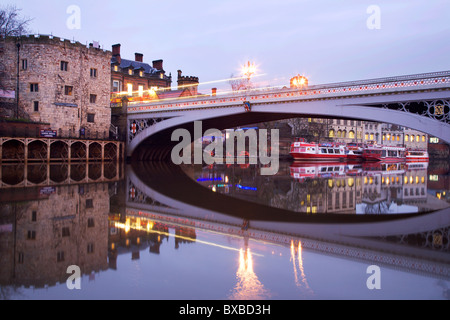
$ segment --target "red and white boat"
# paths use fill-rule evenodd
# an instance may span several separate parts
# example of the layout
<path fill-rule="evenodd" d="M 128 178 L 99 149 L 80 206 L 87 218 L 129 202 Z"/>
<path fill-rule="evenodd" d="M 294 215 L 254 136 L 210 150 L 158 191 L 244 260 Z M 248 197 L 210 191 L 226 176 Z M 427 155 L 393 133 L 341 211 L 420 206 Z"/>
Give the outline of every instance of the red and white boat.
<path fill-rule="evenodd" d="M 329 178 L 334 177 L 345 176 L 347 168 L 346 164 L 341 164 L 334 161 L 326 162 L 319 162 L 315 161 L 313 162 L 294 162 L 290 167 L 290 171 L 291 177 L 300 181 L 303 181 L 309 178 L 311 179 L 316 178 Z"/>
<path fill-rule="evenodd" d="M 429 160 L 429 155 L 427 151 L 425 150 L 407 150 L 406 153 L 406 161 L 415 162 L 428 162 Z"/>
<path fill-rule="evenodd" d="M 347 159 L 350 161 L 354 160 L 358 161 L 362 161 L 363 159 L 363 152 L 364 148 L 360 145 L 355 143 L 350 143 L 346 145 Z"/>
<path fill-rule="evenodd" d="M 363 157 L 365 161 L 400 161 L 405 160 L 406 152 L 406 148 L 402 147 L 384 146 L 374 145 L 366 147 L 363 151 Z"/>
<path fill-rule="evenodd" d="M 311 142 L 312 143 L 306 142 L 304 138 L 299 138 L 291 144 L 290 153 L 294 160 L 301 161 L 307 160 L 308 161 L 339 161 L 347 159 L 347 156 L 345 146 L 343 145 L 328 143 L 322 143 L 322 144 Z"/>

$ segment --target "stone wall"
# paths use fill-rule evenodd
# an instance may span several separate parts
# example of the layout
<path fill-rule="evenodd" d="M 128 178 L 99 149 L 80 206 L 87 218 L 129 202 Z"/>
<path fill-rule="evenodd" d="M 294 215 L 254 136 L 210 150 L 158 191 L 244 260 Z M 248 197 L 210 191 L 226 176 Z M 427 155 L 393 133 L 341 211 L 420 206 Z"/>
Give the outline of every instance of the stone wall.
<path fill-rule="evenodd" d="M 17 60 L 18 52 L 16 43 L 20 43 L 19 60 L 19 107 L 31 121 L 50 123 L 48 129 L 57 130 L 60 137 L 79 136 L 80 128 L 85 128 L 85 138 L 109 138 L 109 130 L 111 121 L 110 102 L 110 91 L 111 71 L 110 66 L 111 52 L 92 47 L 88 47 L 80 43 L 54 37 L 42 36 L 23 36 L 18 41 L 14 38 L 6 39 L 3 51 L 0 55 L 4 62 L 7 73 L 4 82 L 7 90 L 16 90 Z M 37 91 L 31 88 L 32 84 L 37 84 Z M 91 100 L 91 95 L 95 95 L 95 102 Z M 91 70 L 96 70 L 94 75 Z"/>

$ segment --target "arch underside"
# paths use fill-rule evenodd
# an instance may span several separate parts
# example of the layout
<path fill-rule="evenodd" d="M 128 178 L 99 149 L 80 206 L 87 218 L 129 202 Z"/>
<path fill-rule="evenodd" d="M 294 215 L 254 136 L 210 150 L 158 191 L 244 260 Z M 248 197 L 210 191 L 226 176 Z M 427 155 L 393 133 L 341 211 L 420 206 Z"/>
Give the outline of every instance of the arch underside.
<path fill-rule="evenodd" d="M 364 120 L 395 124 L 421 131 L 430 135 L 437 137 L 446 142 L 450 142 L 450 123 L 432 117 L 411 112 L 405 108 L 405 104 L 399 104 L 400 107 L 396 110 L 391 106 L 378 104 L 345 104 L 337 105 L 335 101 L 309 101 L 306 106 L 305 103 L 290 103 L 266 105 L 252 105 L 251 112 L 247 112 L 242 108 L 229 108 L 228 114 L 224 113 L 224 108 L 205 110 L 203 114 L 199 111 L 188 111 L 170 119 L 170 125 L 164 124 L 165 120 L 140 133 L 140 140 L 131 142 L 128 155 L 133 160 L 141 161 L 145 160 L 162 161 L 170 159 L 171 151 L 178 142 L 171 142 L 171 135 L 175 129 L 182 128 L 188 130 L 194 137 L 194 120 L 202 121 L 202 132 L 212 128 L 220 130 L 253 124 L 299 117 L 334 118 L 354 120 Z"/>

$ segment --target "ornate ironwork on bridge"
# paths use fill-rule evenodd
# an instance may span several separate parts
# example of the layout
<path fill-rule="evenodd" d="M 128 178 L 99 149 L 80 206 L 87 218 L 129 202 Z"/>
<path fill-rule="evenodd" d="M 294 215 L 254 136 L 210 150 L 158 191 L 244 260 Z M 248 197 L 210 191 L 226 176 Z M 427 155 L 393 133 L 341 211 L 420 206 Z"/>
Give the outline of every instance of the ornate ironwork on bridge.
<path fill-rule="evenodd" d="M 440 121 L 445 123 L 450 124 L 450 99 L 438 99 L 440 100 L 423 101 L 407 102 L 403 102 L 387 104 L 383 104 L 381 107 L 388 109 L 406 112 L 413 113 L 430 118 L 434 120 Z"/>

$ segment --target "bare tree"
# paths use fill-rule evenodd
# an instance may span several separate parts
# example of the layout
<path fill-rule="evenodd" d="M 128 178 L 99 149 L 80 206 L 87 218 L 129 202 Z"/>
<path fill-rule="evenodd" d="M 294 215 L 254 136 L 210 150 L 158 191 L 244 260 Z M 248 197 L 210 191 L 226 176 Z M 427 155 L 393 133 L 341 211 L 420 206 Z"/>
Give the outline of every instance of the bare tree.
<path fill-rule="evenodd" d="M 231 80 L 229 82 L 232 88 L 232 91 L 235 92 L 243 90 L 246 90 L 251 88 L 251 83 L 250 79 L 241 77 L 235 79 L 233 73 L 230 77 Z"/>
<path fill-rule="evenodd" d="M 20 9 L 13 5 L 7 5 L 9 6 L 0 7 L 0 38 L 5 38 L 11 36 L 20 36 L 26 34 L 30 32 L 28 25 L 32 20 L 31 18 L 25 17 L 20 16 Z"/>

